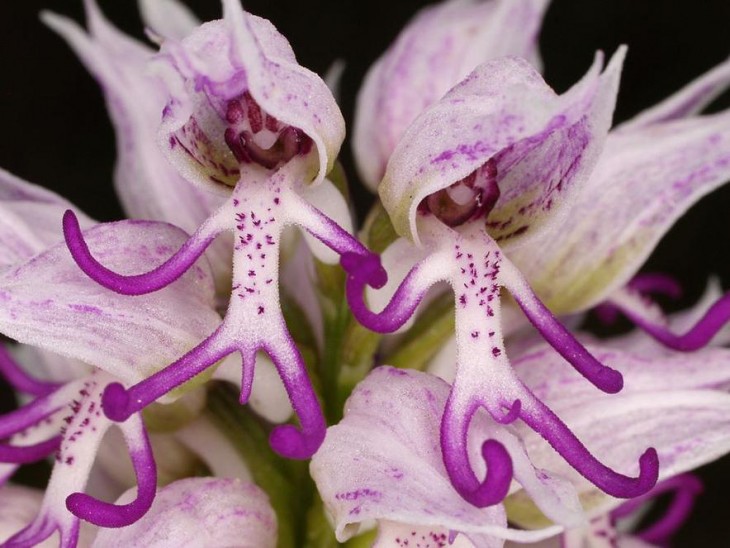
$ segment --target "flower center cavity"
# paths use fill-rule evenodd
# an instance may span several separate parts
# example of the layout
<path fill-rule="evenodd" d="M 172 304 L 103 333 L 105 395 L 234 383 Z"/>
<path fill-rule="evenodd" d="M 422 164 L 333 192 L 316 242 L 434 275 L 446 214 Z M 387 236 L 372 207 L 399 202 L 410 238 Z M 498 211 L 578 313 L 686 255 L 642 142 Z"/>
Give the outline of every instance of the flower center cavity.
<path fill-rule="evenodd" d="M 312 148 L 312 140 L 300 130 L 282 123 L 274 117 L 263 111 L 250 94 L 246 92 L 239 98 L 229 101 L 227 105 L 226 120 L 230 126 L 225 131 L 224 140 L 240 164 L 256 163 L 268 169 L 273 169 L 299 155 L 306 155 Z"/>
<path fill-rule="evenodd" d="M 445 224 L 451 227 L 459 226 L 470 220 L 482 217 L 486 219 L 501 194 L 496 181 L 497 171 L 495 163 L 491 160 L 467 176 L 451 185 L 428 196 L 421 204 L 418 210 L 432 214 Z"/>

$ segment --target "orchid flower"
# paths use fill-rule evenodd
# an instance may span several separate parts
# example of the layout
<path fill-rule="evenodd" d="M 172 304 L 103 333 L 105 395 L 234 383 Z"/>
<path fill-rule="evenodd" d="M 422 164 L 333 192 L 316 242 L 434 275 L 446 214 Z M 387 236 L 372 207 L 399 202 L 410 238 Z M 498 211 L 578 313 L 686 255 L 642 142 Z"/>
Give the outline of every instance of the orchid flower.
<path fill-rule="evenodd" d="M 126 441 L 138 481 L 138 493 L 135 501 L 119 506 L 96 500 L 83 493 L 99 443 L 112 422 L 102 414 L 102 394 L 106 385 L 114 381 L 130 385 L 146 377 L 179 352 L 189 349 L 199 337 L 209 334 L 220 320 L 214 308 L 214 291 L 211 273 L 204 263 L 198 263 L 174 286 L 155 295 L 130 300 L 91 282 L 77 267 L 59 233 L 46 230 L 71 206 L 63 199 L 3 172 L 0 176 L 0 207 L 3 213 L 2 246 L 3 269 L 0 273 L 0 332 L 14 339 L 94 366 L 86 375 L 58 383 L 39 382 L 28 376 L 6 353 L 1 356 L 5 373 L 15 386 L 37 396 L 31 403 L 0 418 L 0 430 L 9 443 L 2 443 L 0 454 L 5 478 L 17 464 L 40 459 L 55 452 L 55 466 L 38 515 L 33 522 L 6 542 L 8 546 L 24 546 L 40 542 L 58 530 L 62 546 L 75 546 L 79 530 L 79 517 L 100 526 L 121 526 L 135 521 L 150 507 L 156 488 L 156 469 L 145 427 L 138 412 L 119 427 Z M 134 268 L 149 261 L 158 262 L 187 236 L 178 229 L 162 223 L 132 221 L 96 226 L 84 215 L 79 213 L 85 236 L 105 259 L 119 268 Z"/>
<path fill-rule="evenodd" d="M 387 51 L 370 68 L 359 93 L 354 129 L 353 150 L 364 183 L 374 191 L 384 175 L 387 162 L 405 130 L 422 111 L 437 101 L 452 87 L 462 80 L 481 62 L 510 55 L 528 58 L 534 65 L 538 65 L 537 34 L 549 0 L 496 0 L 485 2 L 473 0 L 452 0 L 424 8 L 413 17 Z"/>
<path fill-rule="evenodd" d="M 377 265 L 345 255 L 342 262 L 348 272 L 347 296 L 355 317 L 369 328 L 383 333 L 401 327 L 434 282 L 446 280 L 454 289 L 456 308 L 457 373 L 442 422 L 441 439 L 444 463 L 457 491 L 478 507 L 500 502 L 510 486 L 510 458 L 506 449 L 492 439 L 485 442 L 483 451 L 490 473 L 482 483 L 474 473 L 466 451 L 469 425 L 479 408 L 485 408 L 496 422 L 508 423 L 519 418 L 547 439 L 553 448 L 601 489 L 617 497 L 636 497 L 653 487 L 657 477 L 656 453 L 650 448 L 640 458 L 640 476 L 632 478 L 613 471 L 592 456 L 562 421 L 513 375 L 504 347 L 500 323 L 500 287 L 507 287 L 528 318 L 557 351 L 599 389 L 613 393 L 622 389 L 622 375 L 597 361 L 548 311 L 504 252 L 548 232 L 566 213 L 569 203 L 597 160 L 611 122 L 623 52 L 616 55 L 601 76 L 598 59 L 584 79 L 562 96 L 557 96 L 525 61 L 508 58 L 485 63 L 412 123 L 391 157 L 379 191 L 396 231 L 404 237 L 383 253 L 385 266 L 391 259 L 416 263 L 397 289 L 389 286 L 390 301 L 380 313 L 372 313 L 362 301 L 366 278 L 361 273 Z"/>
<path fill-rule="evenodd" d="M 155 547 L 180 546 L 235 546 L 264 548 L 276 546 L 277 534 L 277 520 L 264 492 L 253 484 L 234 479 L 197 477 L 179 480 L 161 489 L 150 510 L 143 518 L 132 525 L 118 529 L 102 529 L 96 536 L 93 546 L 103 548 L 136 546 Z M 122 503 L 131 498 L 131 494 L 126 492 L 117 503 Z"/>
<path fill-rule="evenodd" d="M 120 275 L 101 265 L 93 256 L 71 212 L 64 216 L 64 233 L 70 252 L 83 271 L 102 285 L 124 295 L 139 295 L 160 290 L 181 276 L 221 231 L 234 231 L 233 285 L 226 315 L 221 326 L 173 364 L 128 389 L 114 383 L 105 390 L 104 411 L 113 420 L 122 421 L 230 353 L 240 352 L 243 363 L 241 402 L 249 400 L 255 353 L 263 349 L 275 364 L 301 424 L 301 431 L 290 424 L 281 426 L 272 432 L 271 445 L 278 453 L 293 458 L 308 458 L 319 446 L 325 434 L 325 422 L 299 352 L 287 330 L 279 308 L 278 268 L 281 233 L 287 225 L 299 225 L 317 239 L 312 250 L 330 263 L 343 253 L 370 257 L 370 253 L 344 229 L 313 204 L 348 218 L 346 205 L 334 186 L 325 179 L 344 135 L 344 122 L 330 93 L 321 78 L 298 65 L 288 43 L 268 21 L 244 13 L 236 0 L 225 0 L 223 20 L 207 23 L 180 41 L 168 37 L 153 64 L 167 87 L 168 96 L 159 132 L 159 140 L 170 161 L 187 180 L 227 197 L 222 206 L 202 223 L 191 239 L 164 263 L 146 274 Z M 54 26 L 70 40 L 80 44 L 79 31 L 71 25 L 57 21 Z M 386 275 L 379 269 L 369 282 L 381 286 Z"/>
<path fill-rule="evenodd" d="M 329 429 L 324 444 L 309 466 L 326 506 L 334 520 L 338 540 L 343 541 L 359 532 L 361 526 L 375 519 L 379 524 L 379 539 L 385 547 L 411 535 L 461 540 L 463 546 L 500 546 L 499 538 L 522 542 L 547 538 L 564 529 L 566 536 L 586 535 L 606 517 L 623 515 L 664 490 L 679 488 L 678 500 L 666 517 L 646 532 L 646 541 L 660 541 L 681 521 L 697 489 L 695 483 L 680 479 L 682 474 L 730 451 L 728 436 L 728 349 L 708 348 L 688 355 L 653 347 L 652 352 L 591 347 L 597 357 L 625 375 L 626 387 L 620 395 L 597 395 L 574 370 L 566 369 L 561 359 L 545 344 L 513 362 L 518 377 L 535 395 L 556 410 L 589 447 L 597 448 L 613 466 L 629 466 L 637 451 L 649 443 L 658 449 L 662 482 L 650 492 L 624 503 L 602 492 L 564 462 L 540 437 L 520 425 L 502 426 L 484 413 L 475 416 L 467 444 L 470 457 L 477 457 L 485 434 L 505 444 L 514 460 L 515 480 L 504 504 L 477 510 L 453 490 L 440 447 L 440 420 L 452 390 L 446 382 L 428 374 L 386 367 L 377 368 L 354 390 L 341 423 Z M 506 529 L 506 518 L 526 530 Z M 585 521 L 578 496 L 592 525 Z"/>

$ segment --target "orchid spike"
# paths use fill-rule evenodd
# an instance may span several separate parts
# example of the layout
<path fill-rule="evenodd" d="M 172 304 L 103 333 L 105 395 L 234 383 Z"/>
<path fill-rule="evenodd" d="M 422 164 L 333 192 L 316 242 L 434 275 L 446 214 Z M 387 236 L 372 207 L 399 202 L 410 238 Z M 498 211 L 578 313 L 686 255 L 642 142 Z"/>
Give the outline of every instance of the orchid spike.
<path fill-rule="evenodd" d="M 393 331 L 408 319 L 430 287 L 437 281 L 447 281 L 454 291 L 456 310 L 457 375 L 442 418 L 441 445 L 445 467 L 458 493 L 476 505 L 495 504 L 507 493 L 504 482 L 487 477 L 486 484 L 478 482 L 467 454 L 467 438 L 473 415 L 483 407 L 497 423 L 520 419 L 547 440 L 570 465 L 607 493 L 624 498 L 636 497 L 652 488 L 658 477 L 658 457 L 653 449 L 646 450 L 639 460 L 639 474 L 635 478 L 619 474 L 596 459 L 562 421 L 518 380 L 511 368 L 502 339 L 500 289 L 507 289 L 542 336 L 583 376 L 604 392 L 617 393 L 624 386 L 621 374 L 597 360 L 551 313 L 503 251 L 545 234 L 567 206 L 597 160 L 610 124 L 624 52 L 618 53 L 601 76 L 599 58 L 583 80 L 562 96 L 557 96 L 524 60 L 506 59 L 485 63 L 413 122 L 391 157 L 379 191 L 396 231 L 423 249 L 412 254 L 421 257 L 397 289 L 390 287 L 391 300 L 380 313 L 372 313 L 363 302 L 364 281 L 358 273 L 375 267 L 348 268 L 347 295 L 355 317 L 371 330 Z M 506 451 L 491 440 L 484 445 L 484 455 L 509 470 Z"/>
<path fill-rule="evenodd" d="M 301 459 L 310 457 L 321 443 L 325 433 L 324 419 L 300 354 L 287 329 L 279 307 L 278 268 L 281 233 L 288 224 L 300 226 L 337 254 L 369 258 L 372 254 L 347 231 L 310 202 L 348 212 L 336 188 L 323 178 L 331 166 L 345 132 L 342 116 L 322 79 L 298 65 L 286 40 L 266 20 L 244 13 L 236 0 L 224 0 L 224 19 L 204 25 L 182 40 L 166 39 L 154 63 L 169 89 L 160 132 L 160 144 L 180 173 L 192 182 L 228 197 L 221 207 L 207 219 L 179 251 L 149 273 L 121 276 L 95 260 L 71 212 L 64 216 L 64 233 L 70 252 L 83 271 L 100 284 L 121 294 L 138 295 L 158 291 L 181 276 L 220 232 L 231 230 L 234 234 L 232 294 L 222 325 L 192 350 L 167 367 L 128 389 L 119 384 L 110 385 L 104 397 L 104 413 L 120 422 L 233 352 L 239 352 L 243 363 L 241 402 L 246 403 L 250 392 L 256 351 L 265 351 L 276 366 L 302 427 L 279 426 L 271 433 L 271 447 L 284 456 Z M 375 269 L 368 281 L 375 286 L 386 283 L 383 269 Z M 334 262 L 329 253 L 321 258 Z"/>

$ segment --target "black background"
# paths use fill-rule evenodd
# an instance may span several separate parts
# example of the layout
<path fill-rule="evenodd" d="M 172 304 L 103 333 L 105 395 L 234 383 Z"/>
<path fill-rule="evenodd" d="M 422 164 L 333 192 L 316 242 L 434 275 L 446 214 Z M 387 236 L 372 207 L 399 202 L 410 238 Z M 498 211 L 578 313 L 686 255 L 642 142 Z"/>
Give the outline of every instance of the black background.
<path fill-rule="evenodd" d="M 62 41 L 38 21 L 39 10 L 47 8 L 83 21 L 81 1 L 4 0 L 0 6 L 0 166 L 28 180 L 57 190 L 98 220 L 111 220 L 123 217 L 110 184 L 114 155 L 114 137 L 98 87 Z M 730 55 L 730 3 L 726 0 L 704 0 L 696 3 L 653 0 L 554 0 L 547 14 L 541 38 L 546 80 L 560 92 L 584 74 L 598 48 L 610 54 L 623 42 L 629 46 L 616 116 L 618 122 L 649 106 Z M 369 64 L 382 52 L 412 14 L 428 2 L 411 0 L 246 0 L 246 10 L 270 19 L 290 41 L 302 64 L 321 74 L 338 58 L 348 63 L 342 82 L 342 107 L 349 124 L 358 87 Z M 719 274 L 727 288 L 730 277 L 730 185 L 704 199 L 683 218 L 661 244 L 645 268 L 674 274 L 686 287 L 686 304 L 699 294 L 709 274 Z M 730 522 L 727 518 L 730 481 L 727 462 L 714 464 L 703 470 L 707 491 L 688 526 L 677 539 L 677 546 L 725 546 L 730 536 Z M 133 1 L 99 1 L 105 14 L 123 30 L 142 38 L 140 21 Z M 210 0 L 187 1 L 203 20 L 220 17 L 220 3 Z M 344 163 L 355 179 L 346 143 L 344 151 Z M 728 93 L 714 105 L 714 109 L 730 106 Z M 359 204 L 367 203 L 367 193 L 357 193 Z"/>

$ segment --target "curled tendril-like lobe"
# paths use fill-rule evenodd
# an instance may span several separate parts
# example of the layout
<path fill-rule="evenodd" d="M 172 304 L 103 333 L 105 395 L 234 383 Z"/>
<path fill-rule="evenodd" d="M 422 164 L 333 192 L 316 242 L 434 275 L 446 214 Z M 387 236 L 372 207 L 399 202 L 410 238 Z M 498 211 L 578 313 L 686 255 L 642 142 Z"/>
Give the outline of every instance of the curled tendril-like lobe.
<path fill-rule="evenodd" d="M 441 445 L 444 464 L 453 486 L 465 500 L 478 507 L 484 507 L 499 504 L 508 493 L 513 473 L 512 461 L 508 452 L 501 443 L 493 439 L 487 439 L 482 443 L 481 454 L 487 468 L 486 477 L 481 481 L 477 478 L 469 461 L 467 449 L 468 445 L 468 429 L 477 407 L 464 414 L 460 414 L 451 398 L 446 406 L 441 424 Z"/>
<path fill-rule="evenodd" d="M 147 273 L 135 275 L 121 275 L 105 267 L 94 258 L 87 245 L 75 214 L 72 210 L 67 210 L 63 217 L 63 233 L 69 250 L 74 260 L 79 266 L 92 280 L 109 289 L 124 295 L 141 295 L 157 291 L 170 284 L 180 277 L 195 263 L 215 237 L 219 231 L 209 223 L 204 224 L 175 254 L 162 264 Z"/>
<path fill-rule="evenodd" d="M 620 373 L 598 361 L 553 315 L 537 297 L 519 272 L 503 255 L 496 243 L 478 227 L 457 232 L 435 222 L 422 224 L 426 244 L 433 250 L 408 273 L 385 308 L 379 313 L 372 313 L 362 301 L 363 282 L 352 276 L 348 280 L 348 297 L 355 317 L 370 329 L 384 331 L 396 329 L 406 321 L 431 285 L 440 279 L 448 281 L 455 292 L 457 364 L 454 386 L 442 420 L 441 431 L 444 463 L 455 488 L 465 499 L 478 505 L 495 504 L 505 492 L 502 475 L 496 476 L 495 466 L 511 471 L 506 450 L 492 443 L 486 445 L 482 456 L 492 459 L 491 475 L 479 483 L 470 465 L 466 448 L 468 426 L 474 413 L 481 407 L 487 410 L 496 422 L 504 424 L 520 419 L 539 434 L 572 466 L 590 481 L 609 494 L 625 498 L 638 496 L 652 488 L 658 478 L 658 459 L 655 449 L 648 449 L 639 459 L 640 474 L 636 477 L 625 476 L 604 465 L 589 452 L 565 424 L 517 379 L 508 360 L 501 333 L 500 289 L 506 287 L 541 334 L 581 375 L 605 392 L 614 393 L 623 387 L 623 379 Z"/>
<path fill-rule="evenodd" d="M 130 448 L 130 455 L 137 479 L 137 496 L 132 502 L 119 505 L 101 501 L 84 493 L 73 493 L 66 498 L 66 508 L 76 516 L 101 527 L 122 527 L 132 524 L 141 518 L 149 509 L 154 499 L 157 485 L 157 474 L 155 461 L 147 434 L 140 422 L 136 427 L 136 437 L 131 439 Z"/>

